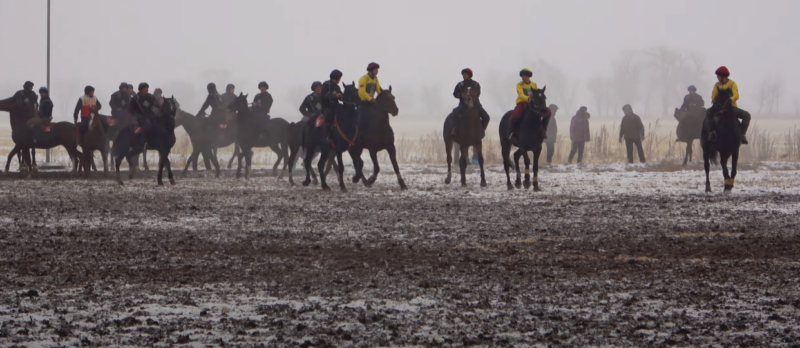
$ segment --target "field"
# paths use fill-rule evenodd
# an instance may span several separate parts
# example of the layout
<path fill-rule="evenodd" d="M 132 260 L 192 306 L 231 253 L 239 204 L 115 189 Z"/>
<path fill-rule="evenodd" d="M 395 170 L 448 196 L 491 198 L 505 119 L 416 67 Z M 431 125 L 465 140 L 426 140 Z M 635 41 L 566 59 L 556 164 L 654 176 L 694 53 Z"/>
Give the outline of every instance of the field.
<path fill-rule="evenodd" d="M 258 170 L 251 181 L 233 179 L 231 171 L 216 180 L 204 170 L 179 179 L 176 186 L 157 187 L 151 174 L 119 186 L 110 180 L 71 180 L 63 173 L 38 173 L 38 179 L 24 180 L 14 173 L 0 177 L 0 270 L 0 346 L 265 346 L 338 347 L 411 346 L 620 347 L 661 345 L 714 347 L 755 346 L 796 347 L 800 342 L 800 220 L 800 165 L 792 162 L 742 163 L 733 195 L 721 195 L 722 177 L 718 170 L 713 175 L 714 194 L 702 193 L 704 177 L 697 163 L 683 169 L 670 161 L 643 165 L 596 164 L 548 166 L 539 174 L 543 192 L 507 191 L 501 166 L 488 166 L 488 188 L 480 189 L 474 167 L 469 167 L 469 188 L 443 185 L 443 165 L 402 165 L 409 191 L 399 191 L 387 164 L 374 188 L 348 184 L 350 193 L 323 193 L 316 187 L 293 187 Z"/>

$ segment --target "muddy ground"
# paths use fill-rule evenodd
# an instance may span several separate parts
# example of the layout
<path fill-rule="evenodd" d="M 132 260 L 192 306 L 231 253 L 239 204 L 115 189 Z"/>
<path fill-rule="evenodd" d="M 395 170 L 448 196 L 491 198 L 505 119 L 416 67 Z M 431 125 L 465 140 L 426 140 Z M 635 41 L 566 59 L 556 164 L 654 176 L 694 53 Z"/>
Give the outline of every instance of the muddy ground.
<path fill-rule="evenodd" d="M 260 174 L 248 181 L 194 174 L 173 186 L 157 187 L 152 177 L 127 181 L 123 188 L 108 180 L 68 180 L 61 174 L 42 174 L 35 180 L 0 177 L 0 346 L 299 346 L 303 347 L 450 346 L 629 347 L 633 346 L 800 347 L 800 171 L 779 165 L 748 167 L 739 173 L 733 195 L 721 195 L 722 175 L 714 173 L 714 195 L 702 194 L 703 176 L 696 166 L 682 172 L 644 166 L 552 167 L 540 174 L 543 192 L 507 191 L 500 167 L 489 168 L 489 188 L 481 189 L 473 172 L 468 189 L 443 184 L 442 166 L 403 167 L 409 191 L 399 192 L 393 175 L 385 171 L 373 189 L 349 184 L 350 193 L 323 193 L 317 188 L 289 187 L 287 182 Z"/>

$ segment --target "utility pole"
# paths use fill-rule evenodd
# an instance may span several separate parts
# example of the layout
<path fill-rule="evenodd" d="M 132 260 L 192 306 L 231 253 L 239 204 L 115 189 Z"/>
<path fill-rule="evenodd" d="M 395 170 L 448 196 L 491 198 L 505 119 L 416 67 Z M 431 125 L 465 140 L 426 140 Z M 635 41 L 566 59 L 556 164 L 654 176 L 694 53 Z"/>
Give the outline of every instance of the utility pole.
<path fill-rule="evenodd" d="M 47 75 L 46 86 L 48 90 L 48 93 L 50 93 L 50 16 L 51 0 L 47 0 Z M 51 163 L 51 153 L 50 149 L 46 149 L 46 163 Z"/>

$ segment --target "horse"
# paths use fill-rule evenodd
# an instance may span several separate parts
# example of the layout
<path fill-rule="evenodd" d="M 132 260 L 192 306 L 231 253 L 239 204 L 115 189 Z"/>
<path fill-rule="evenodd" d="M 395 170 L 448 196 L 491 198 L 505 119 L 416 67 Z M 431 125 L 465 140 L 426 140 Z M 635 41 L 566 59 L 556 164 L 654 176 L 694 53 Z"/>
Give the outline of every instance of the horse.
<path fill-rule="evenodd" d="M 547 87 L 531 90 L 531 95 L 528 103 L 525 107 L 518 133 L 518 149 L 514 154 L 514 162 L 516 170 L 516 182 L 513 186 L 510 179 L 509 169 L 511 164 L 510 153 L 512 145 L 510 139 L 510 123 L 513 110 L 506 113 L 501 120 L 499 128 L 499 135 L 507 181 L 508 190 L 513 190 L 515 186 L 519 189 L 523 184 L 526 189 L 531 187 L 528 151 L 533 151 L 533 185 L 535 193 L 540 191 L 538 180 L 539 159 L 541 154 L 545 131 L 544 121 L 548 114 L 545 92 Z M 525 171 L 525 181 L 521 183 L 519 160 L 520 156 L 524 157 Z"/>
<path fill-rule="evenodd" d="M 89 178 L 91 171 L 91 167 L 93 163 L 93 155 L 94 151 L 100 151 L 101 157 L 103 162 L 104 178 L 108 176 L 108 168 L 107 157 L 109 150 L 109 142 L 106 134 L 107 126 L 101 119 L 106 116 L 98 115 L 94 112 L 90 114 L 89 129 L 84 133 L 80 140 L 80 145 L 82 150 L 83 158 L 81 162 L 84 172 L 84 177 Z"/>
<path fill-rule="evenodd" d="M 200 154 L 202 154 L 205 160 L 209 160 L 214 167 L 216 172 L 215 176 L 219 177 L 221 172 L 219 163 L 212 151 L 213 148 L 230 146 L 235 141 L 238 127 L 236 122 L 228 122 L 223 129 L 217 125 L 211 126 L 208 125 L 208 119 L 201 119 L 179 109 L 175 118 L 176 127 L 183 126 L 189 137 L 192 147 L 192 153 L 189 158 L 182 173 L 183 177 L 187 174 L 190 164 L 193 164 L 194 169 L 197 170 L 197 161 Z"/>
<path fill-rule="evenodd" d="M 394 144 L 394 133 L 389 121 L 389 115 L 397 116 L 399 111 L 390 85 L 388 90 L 383 90 L 376 97 L 374 101 L 371 105 L 362 105 L 361 108 L 370 108 L 369 117 L 363 117 L 360 121 L 360 130 L 359 135 L 361 143 L 365 149 L 369 150 L 370 157 L 373 164 L 373 173 L 368 179 L 364 180 L 364 185 L 370 187 L 376 180 L 380 169 L 377 154 L 379 151 L 386 150 L 388 154 L 397 178 L 401 190 L 406 190 L 407 188 L 399 169 L 396 156 L 396 148 Z M 354 184 L 358 178 L 354 176 L 353 180 Z M 360 156 L 360 151 L 356 156 Z"/>
<path fill-rule="evenodd" d="M 693 151 L 693 144 L 694 140 L 700 139 L 702 130 L 703 123 L 706 113 L 706 108 L 698 106 L 692 106 L 688 110 L 682 111 L 677 108 L 675 109 L 674 116 L 679 123 L 676 129 L 676 133 L 677 137 L 676 142 L 682 142 L 686 143 L 686 150 L 683 165 L 687 165 L 687 163 L 692 161 Z"/>
<path fill-rule="evenodd" d="M 160 108 L 160 114 L 147 123 L 139 123 L 140 126 L 128 127 L 120 131 L 112 147 L 115 159 L 116 177 L 118 184 L 123 185 L 119 169 L 123 158 L 127 160 L 129 167 L 129 178 L 133 178 L 135 170 L 134 158 L 145 151 L 146 147 L 158 150 L 159 154 L 158 172 L 157 181 L 159 186 L 163 185 L 162 175 L 165 167 L 167 171 L 170 184 L 176 184 L 168 156 L 176 141 L 174 132 L 175 126 L 175 114 L 180 107 L 174 97 L 166 98 Z"/>
<path fill-rule="evenodd" d="M 240 94 L 229 106 L 230 110 L 237 113 L 238 130 L 236 143 L 240 148 L 240 153 L 238 157 L 237 178 L 241 178 L 242 160 L 245 159 L 245 178 L 249 179 L 251 175 L 251 168 L 253 152 L 253 147 L 268 147 L 277 154 L 278 158 L 273 167 L 273 173 L 280 178 L 284 173 L 277 174 L 277 169 L 283 159 L 284 165 L 284 172 L 288 166 L 288 136 L 289 124 L 286 120 L 279 118 L 271 118 L 265 122 L 257 118 L 248 106 L 247 95 Z"/>
<path fill-rule="evenodd" d="M 452 134 L 453 125 L 450 118 L 445 119 L 443 130 L 443 137 L 446 147 L 448 171 L 445 181 L 446 185 L 451 183 L 451 168 L 453 143 L 457 143 L 460 147 L 460 158 L 459 162 L 461 177 L 461 187 L 467 187 L 466 178 L 467 156 L 469 147 L 473 147 L 473 151 L 477 152 L 481 175 L 481 187 L 486 187 L 487 185 L 485 178 L 484 163 L 482 152 L 482 140 L 484 136 L 484 132 L 481 125 L 479 109 L 475 103 L 477 96 L 469 87 L 462 93 L 462 99 L 466 106 L 461 115 L 454 115 L 459 118 L 457 128 L 457 135 Z"/>
<path fill-rule="evenodd" d="M 719 155 L 721 159 L 722 168 L 724 179 L 724 193 L 728 194 L 733 189 L 742 137 L 740 124 L 734 113 L 730 93 L 720 92 L 715 101 L 716 105 L 712 107 L 712 110 L 717 108 L 710 117 L 713 117 L 712 122 L 704 122 L 700 139 L 703 152 L 704 166 L 706 177 L 706 185 L 705 192 L 711 192 L 709 176 L 710 162 L 717 164 L 717 156 Z M 716 133 L 716 137 L 715 141 L 709 141 L 709 135 L 713 129 Z M 732 167 L 729 175 L 727 162 L 730 157 Z M 708 124 L 713 122 L 713 127 Z"/>
<path fill-rule="evenodd" d="M 304 119 L 303 121 L 290 123 L 289 128 L 288 143 L 289 157 L 288 161 L 289 165 L 289 182 L 291 185 L 295 185 L 293 178 L 293 169 L 299 158 L 298 153 L 304 152 L 303 143 L 303 135 L 306 125 L 309 121 Z M 313 179 L 314 184 L 318 183 L 316 172 L 312 170 L 310 173 Z M 326 172 L 330 169 L 330 165 L 327 166 Z M 330 162 L 331 158 L 328 159 Z"/>
<path fill-rule="evenodd" d="M 20 170 L 28 169 L 28 177 L 30 177 L 32 168 L 31 165 L 31 154 L 28 147 L 22 149 L 18 144 L 25 144 L 29 141 L 28 128 L 25 123 L 37 113 L 34 104 L 27 104 L 23 102 L 23 96 L 16 94 L 8 99 L 0 100 L 0 111 L 8 112 L 10 115 L 10 122 L 12 130 L 12 139 L 15 143 L 15 147 L 9 155 L 9 159 L 6 165 L 5 173 L 9 171 L 10 160 L 16 155 L 21 156 L 22 160 L 20 164 Z"/>

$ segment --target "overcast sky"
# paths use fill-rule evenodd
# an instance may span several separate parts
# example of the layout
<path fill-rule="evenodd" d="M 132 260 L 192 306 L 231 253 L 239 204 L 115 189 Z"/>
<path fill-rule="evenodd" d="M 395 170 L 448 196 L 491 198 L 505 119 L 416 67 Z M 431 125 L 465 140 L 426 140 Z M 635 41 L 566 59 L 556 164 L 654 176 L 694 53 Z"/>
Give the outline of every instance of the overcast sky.
<path fill-rule="evenodd" d="M 489 81 L 518 79 L 518 71 L 539 58 L 551 62 L 581 84 L 577 104 L 593 105 L 584 80 L 611 72 L 611 62 L 624 51 L 659 46 L 697 52 L 705 57 L 707 85 L 715 81 L 714 68 L 726 64 L 741 87 L 743 109 L 755 102 L 756 87 L 763 76 L 781 73 L 789 83 L 798 76 L 800 21 L 794 18 L 800 9 L 797 0 L 671 0 L 667 1 L 627 0 L 476 1 L 472 0 L 325 1 L 89 0 L 55 0 L 52 4 L 51 89 L 58 117 L 71 108 L 87 83 L 93 85 L 104 104 L 122 80 L 136 85 L 143 80 L 176 96 L 190 112 L 195 112 L 204 98 L 206 82 L 216 82 L 220 90 L 230 82 L 252 97 L 260 80 L 267 81 L 276 100 L 272 115 L 292 120 L 300 117 L 296 108 L 314 80 L 324 80 L 334 67 L 344 71 L 344 81 L 358 80 L 371 60 L 382 64 L 379 78 L 384 86 L 393 85 L 401 111 L 405 117 L 443 117 L 457 102 L 450 95 L 463 67 L 471 67 L 485 90 L 503 88 L 513 98 L 514 84 L 498 86 Z M 40 86 L 46 83 L 46 0 L 0 0 L 0 95 L 9 96 L 28 79 Z M 422 101 L 424 93 L 437 93 L 443 103 L 427 114 Z M 782 109 L 792 110 L 792 100 L 800 96 L 800 89 L 788 83 Z M 487 105 L 493 115 L 514 105 Z"/>

